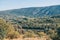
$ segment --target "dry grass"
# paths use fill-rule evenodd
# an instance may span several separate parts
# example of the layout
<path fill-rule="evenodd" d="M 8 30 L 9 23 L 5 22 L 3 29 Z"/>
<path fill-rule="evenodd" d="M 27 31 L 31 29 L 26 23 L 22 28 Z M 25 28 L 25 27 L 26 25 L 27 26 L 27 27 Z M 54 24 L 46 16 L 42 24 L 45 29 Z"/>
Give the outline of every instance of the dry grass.
<path fill-rule="evenodd" d="M 30 38 L 23 38 L 22 35 L 18 38 L 10 39 L 4 39 L 7 40 L 52 40 L 47 36 L 40 37 Z"/>

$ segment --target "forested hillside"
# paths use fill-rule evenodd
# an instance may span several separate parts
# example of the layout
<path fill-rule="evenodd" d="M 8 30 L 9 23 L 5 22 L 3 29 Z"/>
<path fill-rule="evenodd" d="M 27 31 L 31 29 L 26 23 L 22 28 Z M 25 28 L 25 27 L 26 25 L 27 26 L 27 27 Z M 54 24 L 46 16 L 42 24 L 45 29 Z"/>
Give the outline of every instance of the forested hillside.
<path fill-rule="evenodd" d="M 22 16 L 35 17 L 47 17 L 56 15 L 60 15 L 60 5 L 56 5 L 54 6 L 42 7 L 34 7 L 26 8 L 16 9 L 3 11 L 0 11 L 0 15 L 7 15 L 5 14 L 9 15 L 13 15 Z"/>

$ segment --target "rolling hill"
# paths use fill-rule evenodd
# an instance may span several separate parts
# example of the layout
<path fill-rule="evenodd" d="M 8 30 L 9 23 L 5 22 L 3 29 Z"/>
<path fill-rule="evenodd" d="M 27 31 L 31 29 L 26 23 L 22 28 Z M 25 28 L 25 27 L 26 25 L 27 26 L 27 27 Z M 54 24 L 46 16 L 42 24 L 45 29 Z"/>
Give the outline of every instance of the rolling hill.
<path fill-rule="evenodd" d="M 13 15 L 11 16 L 15 15 L 18 16 L 22 16 L 35 17 L 43 17 L 50 16 L 59 15 L 60 13 L 60 5 L 54 5 L 54 6 L 42 7 L 34 7 L 26 8 L 16 9 L 3 11 L 0 11 L 0 15 L 11 15 L 9 16 Z"/>

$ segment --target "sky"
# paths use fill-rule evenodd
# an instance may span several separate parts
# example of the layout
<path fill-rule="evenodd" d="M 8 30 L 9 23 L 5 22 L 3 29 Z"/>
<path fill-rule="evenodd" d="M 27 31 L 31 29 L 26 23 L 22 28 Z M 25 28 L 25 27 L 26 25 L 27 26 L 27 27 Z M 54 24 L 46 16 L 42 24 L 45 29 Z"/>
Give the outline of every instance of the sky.
<path fill-rule="evenodd" d="M 60 5 L 60 0 L 0 0 L 0 11 L 5 10 L 16 9 L 21 8 L 34 7 L 41 7 L 54 5 Z"/>

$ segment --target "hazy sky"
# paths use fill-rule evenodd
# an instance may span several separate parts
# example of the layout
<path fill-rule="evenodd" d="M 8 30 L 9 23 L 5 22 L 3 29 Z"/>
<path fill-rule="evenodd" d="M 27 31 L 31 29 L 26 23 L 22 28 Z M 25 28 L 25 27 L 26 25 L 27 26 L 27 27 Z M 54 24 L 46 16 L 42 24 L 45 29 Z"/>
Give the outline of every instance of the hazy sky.
<path fill-rule="evenodd" d="M 38 7 L 45 6 L 56 5 L 60 5 L 60 0 L 0 0 L 0 12 L 2 10 L 6 10 L 19 8 L 32 7 Z"/>

